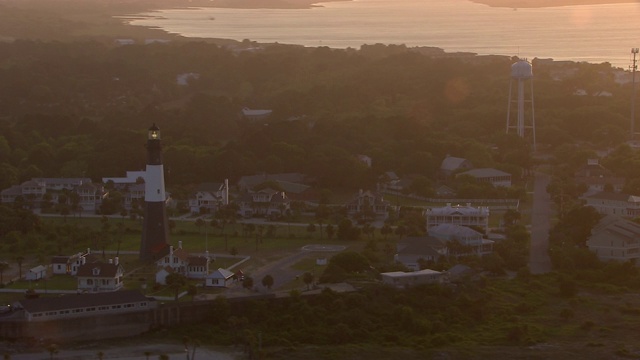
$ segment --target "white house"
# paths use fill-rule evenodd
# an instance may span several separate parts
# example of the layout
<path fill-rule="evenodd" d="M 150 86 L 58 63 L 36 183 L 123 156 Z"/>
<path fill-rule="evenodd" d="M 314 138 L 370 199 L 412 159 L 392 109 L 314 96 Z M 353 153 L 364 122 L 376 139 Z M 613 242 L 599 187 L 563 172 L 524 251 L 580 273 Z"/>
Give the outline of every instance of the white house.
<path fill-rule="evenodd" d="M 386 202 L 381 194 L 365 191 L 361 189 L 357 195 L 353 197 L 353 199 L 346 204 L 347 214 L 351 217 L 369 217 L 373 219 L 386 219 L 388 216 L 388 212 L 391 204 L 387 201 Z"/>
<path fill-rule="evenodd" d="M 239 208 L 238 212 L 240 216 L 249 217 L 257 215 L 276 216 L 284 215 L 290 208 L 291 201 L 287 196 L 284 191 L 280 191 L 269 188 L 266 188 L 258 191 L 248 191 L 243 194 L 235 201 Z"/>
<path fill-rule="evenodd" d="M 79 267 L 84 264 L 89 263 L 96 262 L 97 258 L 92 254 L 88 248 L 86 253 L 78 253 L 71 256 L 54 256 L 51 261 L 53 274 L 67 274 L 75 276 L 77 273 Z"/>
<path fill-rule="evenodd" d="M 94 263 L 98 261 L 98 259 L 95 255 L 91 253 L 91 251 L 88 247 L 86 253 L 78 253 L 71 256 L 54 256 L 51 261 L 52 271 L 54 275 L 66 274 L 74 276 L 76 275 L 80 266 L 89 263 Z"/>
<path fill-rule="evenodd" d="M 179 241 L 178 249 L 176 249 L 172 246 L 169 247 L 169 253 L 156 261 L 156 265 L 159 270 L 155 277 L 158 278 L 158 274 L 168 267 L 172 269 L 172 271 L 183 275 L 188 278 L 197 279 L 203 279 L 208 275 L 209 271 L 208 267 L 210 262 L 209 256 L 192 256 L 182 248 L 182 241 Z M 166 277 L 167 274 L 163 275 Z"/>
<path fill-rule="evenodd" d="M 95 263 L 85 264 L 79 267 L 77 275 L 78 285 L 78 291 L 85 292 L 105 292 L 116 291 L 122 289 L 124 284 L 123 281 L 124 270 L 120 264 L 117 256 L 114 261 L 109 260 L 109 263 Z"/>
<path fill-rule="evenodd" d="M 595 208 L 598 213 L 606 215 L 615 215 L 627 217 L 635 217 L 640 216 L 640 196 L 637 196 L 620 193 L 604 192 L 600 192 L 582 198 L 586 201 L 586 205 Z"/>
<path fill-rule="evenodd" d="M 220 268 L 208 275 L 205 279 L 205 286 L 212 287 L 225 287 L 229 285 L 234 279 L 234 273 L 228 270 Z"/>
<path fill-rule="evenodd" d="M 592 230 L 590 238 L 587 241 L 587 245 L 590 251 L 594 252 L 600 260 L 607 261 L 611 260 L 624 262 L 625 261 L 631 261 L 636 262 L 640 255 L 640 224 L 631 221 L 615 215 L 608 215 L 602 219 Z"/>

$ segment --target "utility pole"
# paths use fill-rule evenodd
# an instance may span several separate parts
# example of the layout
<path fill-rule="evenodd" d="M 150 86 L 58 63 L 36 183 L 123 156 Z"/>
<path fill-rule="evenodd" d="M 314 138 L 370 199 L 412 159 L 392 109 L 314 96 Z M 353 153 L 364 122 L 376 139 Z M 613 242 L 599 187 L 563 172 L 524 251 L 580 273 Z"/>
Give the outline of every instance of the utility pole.
<path fill-rule="evenodd" d="M 635 106 L 636 94 L 635 75 L 637 68 L 637 61 L 636 57 L 639 52 L 639 48 L 632 48 L 631 51 L 633 57 L 632 62 L 631 68 L 632 72 L 632 89 L 631 108 L 630 131 L 630 140 L 634 140 L 635 134 Z"/>

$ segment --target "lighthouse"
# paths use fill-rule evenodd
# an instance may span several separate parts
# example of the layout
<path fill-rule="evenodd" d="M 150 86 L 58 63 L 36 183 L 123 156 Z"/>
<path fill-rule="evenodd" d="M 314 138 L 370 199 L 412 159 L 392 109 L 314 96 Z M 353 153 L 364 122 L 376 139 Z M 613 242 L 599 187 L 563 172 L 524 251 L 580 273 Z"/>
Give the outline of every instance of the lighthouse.
<path fill-rule="evenodd" d="M 141 244 L 140 252 L 139 256 L 141 261 L 150 261 L 158 259 L 168 251 L 168 222 L 166 212 L 166 199 L 164 181 L 164 173 L 162 161 L 162 152 L 160 131 L 155 123 L 148 129 L 148 137 L 146 146 L 147 150 L 147 161 L 145 177 L 145 192 L 144 215 Z"/>

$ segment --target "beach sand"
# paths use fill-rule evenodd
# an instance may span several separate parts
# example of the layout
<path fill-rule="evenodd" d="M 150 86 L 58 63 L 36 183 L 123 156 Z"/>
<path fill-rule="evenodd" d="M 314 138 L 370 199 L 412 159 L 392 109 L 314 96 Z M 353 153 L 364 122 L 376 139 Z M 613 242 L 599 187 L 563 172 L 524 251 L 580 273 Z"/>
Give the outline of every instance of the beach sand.
<path fill-rule="evenodd" d="M 639 1 L 637 0 L 469 0 L 477 3 L 487 5 L 493 7 L 524 8 L 532 8 L 555 7 L 569 6 L 594 5 L 628 3 L 634 3 Z"/>

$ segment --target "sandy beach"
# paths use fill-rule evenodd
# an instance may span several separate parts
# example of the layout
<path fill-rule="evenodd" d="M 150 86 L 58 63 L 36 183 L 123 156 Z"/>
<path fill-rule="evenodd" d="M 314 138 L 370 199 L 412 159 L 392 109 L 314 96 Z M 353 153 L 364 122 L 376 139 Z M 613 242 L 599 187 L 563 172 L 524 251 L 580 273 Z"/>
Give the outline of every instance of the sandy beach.
<path fill-rule="evenodd" d="M 593 5 L 628 3 L 634 3 L 638 0 L 469 0 L 473 2 L 486 5 L 493 7 L 524 8 L 532 8 L 555 7 L 570 6 Z"/>

